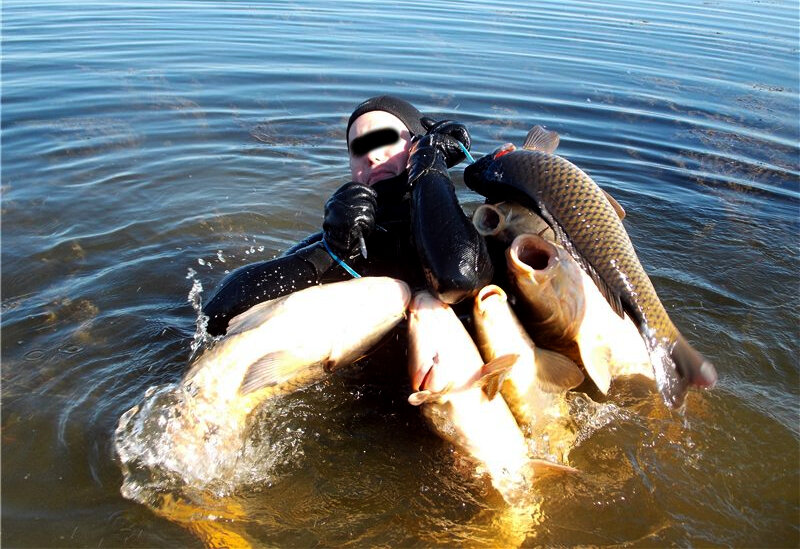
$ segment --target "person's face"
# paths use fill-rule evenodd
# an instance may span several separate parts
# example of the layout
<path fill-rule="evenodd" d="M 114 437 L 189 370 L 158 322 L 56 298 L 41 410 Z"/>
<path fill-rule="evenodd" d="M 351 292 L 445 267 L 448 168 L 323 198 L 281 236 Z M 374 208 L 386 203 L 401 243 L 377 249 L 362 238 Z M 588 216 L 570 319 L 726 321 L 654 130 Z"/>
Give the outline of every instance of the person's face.
<path fill-rule="evenodd" d="M 406 169 L 411 134 L 400 119 L 386 111 L 370 111 L 356 118 L 349 130 L 348 139 L 350 146 L 350 168 L 353 181 L 367 185 L 399 175 Z"/>

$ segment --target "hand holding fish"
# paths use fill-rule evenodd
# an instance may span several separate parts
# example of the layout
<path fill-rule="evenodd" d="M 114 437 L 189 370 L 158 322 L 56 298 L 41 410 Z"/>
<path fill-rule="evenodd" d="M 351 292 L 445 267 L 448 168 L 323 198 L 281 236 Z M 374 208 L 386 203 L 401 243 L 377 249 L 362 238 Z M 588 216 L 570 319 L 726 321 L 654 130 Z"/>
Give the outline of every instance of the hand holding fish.
<path fill-rule="evenodd" d="M 444 156 L 448 168 L 453 167 L 465 159 L 462 146 L 468 151 L 471 146 L 471 139 L 467 128 L 461 123 L 449 120 L 436 121 L 428 117 L 423 117 L 420 121 L 427 131 L 426 135 L 422 139 L 426 138 L 430 141 L 431 145 L 437 148 Z"/>

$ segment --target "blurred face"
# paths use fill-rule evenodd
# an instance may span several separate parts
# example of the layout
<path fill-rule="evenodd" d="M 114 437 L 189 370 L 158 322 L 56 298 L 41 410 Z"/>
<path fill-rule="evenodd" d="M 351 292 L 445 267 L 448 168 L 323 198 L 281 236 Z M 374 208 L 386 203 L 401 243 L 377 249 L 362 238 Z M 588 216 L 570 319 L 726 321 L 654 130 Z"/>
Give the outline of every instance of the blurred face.
<path fill-rule="evenodd" d="M 386 111 L 372 111 L 359 116 L 351 125 L 348 136 L 351 176 L 355 182 L 371 185 L 378 181 L 391 178 L 402 173 L 406 168 L 411 135 L 409 131 L 400 119 Z"/>

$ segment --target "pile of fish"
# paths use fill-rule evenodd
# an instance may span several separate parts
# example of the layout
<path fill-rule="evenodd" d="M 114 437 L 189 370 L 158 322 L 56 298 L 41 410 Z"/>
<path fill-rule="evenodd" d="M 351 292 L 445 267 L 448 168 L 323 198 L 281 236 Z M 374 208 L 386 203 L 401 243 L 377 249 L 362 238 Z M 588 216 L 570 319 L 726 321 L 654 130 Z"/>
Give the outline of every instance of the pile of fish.
<path fill-rule="evenodd" d="M 467 186 L 493 201 L 516 200 L 541 216 L 553 233 L 558 247 L 545 251 L 548 245 L 540 238 L 524 236 L 514 240 L 508 253 L 514 280 L 527 297 L 535 292 L 535 266 L 548 258 L 543 267 L 565 265 L 571 258 L 580 268 L 556 267 L 574 278 L 570 284 L 575 288 L 583 288 L 585 299 L 594 291 L 587 282 L 577 280 L 589 276 L 619 318 L 629 317 L 634 323 L 645 345 L 658 387 L 667 404 L 674 407 L 682 406 L 688 386 L 711 388 L 717 381 L 715 367 L 689 344 L 671 321 L 641 264 L 621 220 L 623 209 L 587 175 L 575 165 L 553 153 L 558 145 L 558 135 L 537 125 L 529 132 L 523 150 L 508 144 L 467 167 L 464 176 Z M 535 306 L 526 311 L 536 320 L 548 321 Z M 525 277 L 526 265 L 534 267 L 531 276 Z M 593 359 L 581 350 L 581 357 L 591 363 Z M 597 382 L 605 387 L 606 382 L 598 377 Z M 538 326 L 528 327 L 536 335 Z M 586 369 L 592 375 L 591 365 Z"/>
<path fill-rule="evenodd" d="M 590 382 L 602 393 L 607 393 L 616 379 L 640 375 L 655 383 L 668 406 L 681 407 L 689 386 L 711 388 L 717 379 L 714 366 L 688 344 L 671 321 L 641 265 L 621 221 L 626 212 L 577 167 L 553 153 L 559 136 L 538 126 L 532 129 L 522 150 L 508 144 L 465 169 L 465 184 L 490 200 L 474 212 L 473 223 L 501 259 L 496 259 L 497 284 L 484 287 L 473 298 L 471 335 L 451 307 L 424 290 L 412 296 L 406 283 L 389 278 L 368 277 L 314 287 L 254 307 L 230 321 L 228 333 L 192 365 L 182 381 L 169 391 L 179 396 L 180 412 L 168 416 L 145 413 L 146 405 L 135 406 L 120 419 L 116 441 L 124 471 L 159 466 L 189 482 L 225 473 L 210 467 L 209 447 L 236 449 L 242 443 L 247 421 L 256 408 L 274 396 L 314 383 L 336 368 L 356 361 L 407 314 L 411 394 L 408 403 L 419 406 L 435 431 L 473 460 L 512 507 L 527 502 L 532 480 L 541 472 L 574 473 L 566 458 L 574 438 L 566 399 L 567 391 Z M 157 431 L 170 448 L 157 453 L 130 442 L 147 430 Z M 540 444 L 545 438 L 550 444 L 546 451 Z"/>

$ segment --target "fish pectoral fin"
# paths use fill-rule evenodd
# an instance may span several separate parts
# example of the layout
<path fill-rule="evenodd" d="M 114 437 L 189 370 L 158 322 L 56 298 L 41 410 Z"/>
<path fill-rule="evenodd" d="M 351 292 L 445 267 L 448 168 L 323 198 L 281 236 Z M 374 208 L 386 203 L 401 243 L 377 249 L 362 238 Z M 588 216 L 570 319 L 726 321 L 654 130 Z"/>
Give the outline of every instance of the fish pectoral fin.
<path fill-rule="evenodd" d="M 414 406 L 418 406 L 427 402 L 434 402 L 453 390 L 453 383 L 449 383 L 443 390 L 439 391 L 421 390 L 411 394 L 408 398 L 409 403 Z"/>
<path fill-rule="evenodd" d="M 580 473 L 580 470 L 573 467 L 550 461 L 541 459 L 531 459 L 531 465 L 535 476 L 539 476 L 547 474 L 560 473 Z"/>
<path fill-rule="evenodd" d="M 611 195 L 605 190 L 601 189 L 603 192 L 606 198 L 613 208 L 619 217 L 620 220 L 624 220 L 626 216 L 626 212 L 619 202 Z"/>
<path fill-rule="evenodd" d="M 584 375 L 575 362 L 562 354 L 537 347 L 534 352 L 537 371 L 536 379 L 539 386 L 544 392 L 553 393 L 559 393 L 567 391 L 581 384 L 584 380 Z"/>
<path fill-rule="evenodd" d="M 581 358 L 586 371 L 596 386 L 604 395 L 607 394 L 610 388 L 612 377 L 611 371 L 612 349 L 604 342 L 594 342 L 594 345 L 590 340 L 582 345 L 579 341 L 579 346 L 581 349 Z"/>
<path fill-rule="evenodd" d="M 291 379 L 301 370 L 311 366 L 300 361 L 290 352 L 282 350 L 266 354 L 250 365 L 239 388 L 239 394 L 245 395 L 263 388 L 277 385 Z"/>
<path fill-rule="evenodd" d="M 534 151 L 540 151 L 551 155 L 557 148 L 560 140 L 558 133 L 554 131 L 550 131 L 539 125 L 535 125 L 528 133 L 525 141 L 523 145 L 523 149 Z"/>
<path fill-rule="evenodd" d="M 478 381 L 487 397 L 491 400 L 496 396 L 503 384 L 505 377 L 519 358 L 519 354 L 507 354 L 498 357 L 483 365 L 480 372 L 480 378 Z"/>
<path fill-rule="evenodd" d="M 434 394 L 430 391 L 426 390 L 422 390 L 412 393 L 408 398 L 408 403 L 414 406 L 418 406 L 435 398 Z"/>

